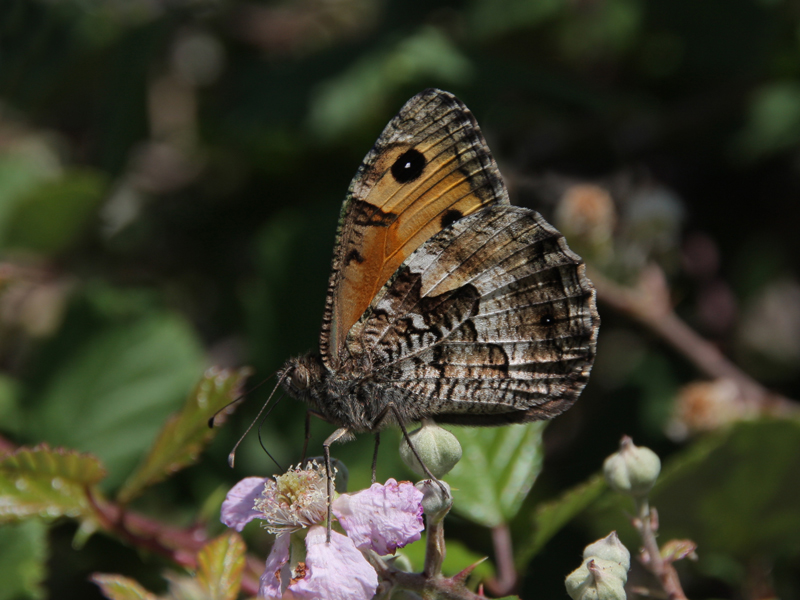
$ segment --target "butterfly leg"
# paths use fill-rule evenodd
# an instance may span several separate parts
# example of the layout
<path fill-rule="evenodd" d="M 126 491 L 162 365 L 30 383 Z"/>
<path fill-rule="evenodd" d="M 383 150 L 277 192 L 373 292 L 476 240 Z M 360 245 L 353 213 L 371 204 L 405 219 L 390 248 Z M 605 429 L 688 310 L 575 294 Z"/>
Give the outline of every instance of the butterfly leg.
<path fill-rule="evenodd" d="M 372 484 L 376 483 L 377 478 L 376 473 L 377 466 L 378 450 L 380 442 L 380 433 L 378 430 L 375 434 L 375 444 L 372 465 L 372 471 L 371 482 Z"/>
<path fill-rule="evenodd" d="M 311 411 L 306 410 L 305 419 L 305 430 L 304 443 L 301 458 L 301 464 L 305 464 L 310 437 L 310 427 Z"/>
<path fill-rule="evenodd" d="M 346 438 L 351 434 L 347 428 L 339 428 L 323 442 L 323 446 L 325 463 L 327 482 L 327 531 L 326 540 L 329 544 L 331 536 L 332 514 L 332 502 L 334 490 L 334 478 L 332 465 L 331 461 L 330 446 L 337 441 L 343 438 Z"/>
<path fill-rule="evenodd" d="M 390 411 L 392 412 L 399 427 L 414 456 L 422 468 L 425 474 L 433 481 L 437 483 L 445 498 L 450 495 L 444 484 L 431 472 L 420 456 L 415 446 L 412 442 L 404 423 L 398 410 L 394 403 L 389 402 L 376 420 L 373 429 L 378 429 Z"/>

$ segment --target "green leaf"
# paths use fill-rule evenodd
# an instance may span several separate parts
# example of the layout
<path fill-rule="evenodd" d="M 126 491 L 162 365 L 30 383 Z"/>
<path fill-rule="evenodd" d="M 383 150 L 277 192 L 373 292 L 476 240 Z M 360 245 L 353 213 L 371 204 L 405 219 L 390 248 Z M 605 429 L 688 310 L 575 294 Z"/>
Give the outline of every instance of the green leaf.
<path fill-rule="evenodd" d="M 234 532 L 230 532 L 219 537 L 205 545 L 198 555 L 198 572 L 197 577 L 202 587 L 207 591 L 209 600 L 235 600 L 240 589 L 242 576 L 246 561 L 245 556 L 246 547 L 240 536 Z"/>
<path fill-rule="evenodd" d="M 712 549 L 744 557 L 760 553 L 769 554 L 800 551 L 800 505 L 797 501 L 800 493 L 800 422 L 793 420 L 782 421 L 765 420 L 739 423 L 727 432 L 703 441 L 667 464 L 650 500 L 659 512 L 662 538 L 691 538 L 705 551 Z"/>
<path fill-rule="evenodd" d="M 96 484 L 105 477 L 105 470 L 97 458 L 71 450 L 61 449 L 51 449 L 44 444 L 31 449 L 23 448 L 0 459 L 0 523 L 38 516 L 51 519 L 63 516 L 84 519 L 91 518 L 93 513 L 87 494 L 87 488 Z"/>
<path fill-rule="evenodd" d="M 463 458 L 445 478 L 453 489 L 454 505 L 453 510 L 465 517 L 487 527 L 493 527 L 510 521 L 517 513 L 541 469 L 543 456 L 542 447 L 542 433 L 546 422 L 535 422 L 499 428 L 480 428 L 464 427 L 451 429 L 462 444 Z"/>
<path fill-rule="evenodd" d="M 112 476 L 103 483 L 110 486 L 120 483 L 146 452 L 167 416 L 180 405 L 181 399 L 196 381 L 203 368 L 202 350 L 193 330 L 183 319 L 170 313 L 156 313 L 116 326 L 103 328 L 65 355 L 58 368 L 50 377 L 29 419 L 33 436 L 61 445 L 91 452 L 101 458 Z"/>
<path fill-rule="evenodd" d="M 188 397 L 182 410 L 169 418 L 147 456 L 136 471 L 129 477 L 118 494 L 118 500 L 122 503 L 127 503 L 141 492 L 144 488 L 157 482 L 195 462 L 203 448 L 209 443 L 218 429 L 208 427 L 208 420 L 233 400 L 240 395 L 241 386 L 250 373 L 249 369 L 243 368 L 236 370 L 209 369 L 193 391 Z M 234 410 L 232 406 L 217 417 L 217 425 L 221 422 L 223 417 Z"/>
<path fill-rule="evenodd" d="M 0 527 L 0 579 L 3 583 L 0 587 L 0 600 L 37 600 L 45 597 L 45 591 L 41 586 L 46 574 L 45 561 L 47 557 L 47 526 L 39 520 L 29 520 L 18 524 L 7 524 Z"/>
<path fill-rule="evenodd" d="M 534 511 L 531 518 L 533 534 L 523 538 L 523 542 L 518 546 L 517 559 L 517 564 L 521 571 L 529 562 L 561 528 L 594 502 L 608 488 L 601 474 L 597 474 L 586 481 L 568 490 L 555 500 L 539 504 Z"/>
<path fill-rule="evenodd" d="M 92 582 L 99 586 L 104 595 L 111 600 L 158 600 L 157 596 L 149 592 L 135 581 L 126 577 L 120 575 L 96 573 L 90 577 Z"/>
<path fill-rule="evenodd" d="M 22 198 L 8 216 L 3 237 L 5 247 L 23 248 L 47 254 L 57 253 L 65 249 L 79 236 L 88 224 L 107 189 L 107 178 L 98 171 L 86 169 L 72 169 L 59 179 L 42 183 Z"/>

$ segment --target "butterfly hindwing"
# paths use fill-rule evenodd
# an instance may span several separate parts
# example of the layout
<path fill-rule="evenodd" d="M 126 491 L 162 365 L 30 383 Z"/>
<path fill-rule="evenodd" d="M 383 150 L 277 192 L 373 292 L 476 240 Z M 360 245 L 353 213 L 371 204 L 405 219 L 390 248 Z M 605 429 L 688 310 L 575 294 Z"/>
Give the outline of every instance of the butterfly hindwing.
<path fill-rule="evenodd" d="M 346 358 L 344 346 L 350 328 L 358 321 L 382 287 L 412 253 L 434 235 L 455 221 L 492 204 L 508 204 L 508 197 L 502 179 L 474 118 L 468 109 L 451 94 L 438 90 L 426 90 L 408 101 L 386 128 L 364 160 L 352 182 L 341 213 L 320 343 L 323 362 L 329 369 L 336 370 Z"/>
<path fill-rule="evenodd" d="M 562 235 L 532 210 L 502 205 L 487 208 L 462 219 L 429 240 L 410 257 L 374 299 L 368 311 L 350 331 L 347 346 L 353 350 L 354 363 L 368 365 L 374 394 L 404 394 L 403 415 L 411 421 L 430 415 L 442 422 L 486 425 L 549 418 L 571 406 L 586 383 L 593 360 L 598 325 L 594 289 L 585 276 L 583 261 L 568 249 Z"/>

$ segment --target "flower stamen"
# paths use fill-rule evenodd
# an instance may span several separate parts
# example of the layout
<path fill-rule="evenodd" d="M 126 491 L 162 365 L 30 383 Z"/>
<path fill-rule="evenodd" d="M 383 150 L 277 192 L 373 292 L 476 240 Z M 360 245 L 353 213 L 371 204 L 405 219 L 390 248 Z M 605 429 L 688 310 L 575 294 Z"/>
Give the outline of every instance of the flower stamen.
<path fill-rule="evenodd" d="M 277 534 L 296 531 L 321 522 L 325 519 L 327 507 L 326 477 L 324 466 L 312 461 L 304 468 L 292 467 L 285 473 L 272 479 L 267 479 L 261 496 L 256 499 L 255 508 L 262 513 L 266 529 L 272 533 Z"/>

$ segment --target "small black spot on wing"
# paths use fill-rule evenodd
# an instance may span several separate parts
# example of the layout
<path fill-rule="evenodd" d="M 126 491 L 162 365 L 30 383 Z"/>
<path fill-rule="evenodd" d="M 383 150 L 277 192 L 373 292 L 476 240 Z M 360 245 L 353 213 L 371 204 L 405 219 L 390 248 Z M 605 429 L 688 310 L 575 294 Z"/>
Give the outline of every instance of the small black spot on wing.
<path fill-rule="evenodd" d="M 411 148 L 397 158 L 391 167 L 391 171 L 392 175 L 397 182 L 402 184 L 407 183 L 416 179 L 421 175 L 426 165 L 426 161 L 424 155 L 415 149 Z"/>
<path fill-rule="evenodd" d="M 440 223 L 443 229 L 449 226 L 456 221 L 463 217 L 463 213 L 456 209 L 450 209 L 444 213 L 441 218 Z"/>
<path fill-rule="evenodd" d="M 356 249 L 354 248 L 349 250 L 344 260 L 345 267 L 353 262 L 359 263 L 359 264 L 363 263 L 365 259 L 361 253 Z"/>

